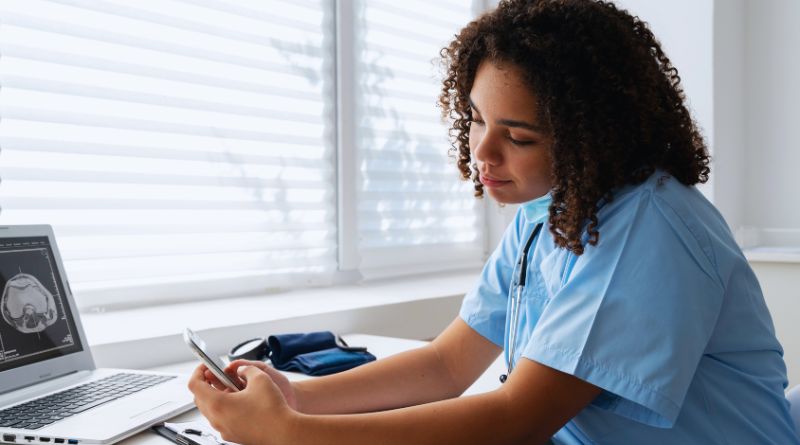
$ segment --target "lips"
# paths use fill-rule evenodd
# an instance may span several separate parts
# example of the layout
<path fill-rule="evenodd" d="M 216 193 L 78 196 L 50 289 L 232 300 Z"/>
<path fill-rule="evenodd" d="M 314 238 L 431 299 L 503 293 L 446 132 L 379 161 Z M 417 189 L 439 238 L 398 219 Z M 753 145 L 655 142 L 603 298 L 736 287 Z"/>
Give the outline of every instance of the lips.
<path fill-rule="evenodd" d="M 482 184 L 488 187 L 499 187 L 510 183 L 513 181 L 507 180 L 502 180 L 494 178 L 493 177 L 481 174 L 479 179 Z"/>

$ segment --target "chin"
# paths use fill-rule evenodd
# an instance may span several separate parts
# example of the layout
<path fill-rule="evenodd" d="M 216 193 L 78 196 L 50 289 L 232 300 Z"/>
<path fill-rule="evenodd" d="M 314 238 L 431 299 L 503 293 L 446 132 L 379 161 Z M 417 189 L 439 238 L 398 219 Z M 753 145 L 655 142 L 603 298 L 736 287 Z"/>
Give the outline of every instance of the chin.
<path fill-rule="evenodd" d="M 494 192 L 489 188 L 488 195 L 499 204 L 506 205 L 517 204 L 522 203 L 527 201 L 521 200 L 507 194 L 502 193 Z"/>

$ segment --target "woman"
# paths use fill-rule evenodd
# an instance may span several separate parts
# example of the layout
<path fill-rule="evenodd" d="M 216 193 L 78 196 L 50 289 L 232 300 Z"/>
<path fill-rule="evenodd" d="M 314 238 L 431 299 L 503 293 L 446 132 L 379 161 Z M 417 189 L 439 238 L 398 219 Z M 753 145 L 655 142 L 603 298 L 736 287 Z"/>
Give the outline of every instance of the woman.
<path fill-rule="evenodd" d="M 448 68 L 440 101 L 445 115 L 453 119 L 454 146 L 462 175 L 475 181 L 476 196 L 485 192 L 501 203 L 523 204 L 473 289 L 465 298 L 459 317 L 430 345 L 334 376 L 293 383 L 262 364 L 239 361 L 227 368 L 245 381 L 248 388 L 238 393 L 226 393 L 205 368 L 199 366 L 190 383 L 199 409 L 228 440 L 248 444 L 416 444 L 595 443 L 628 444 L 798 443 L 783 392 L 787 382 L 781 348 L 754 275 L 718 211 L 692 186 L 707 181 L 709 157 L 702 138 L 685 105 L 678 74 L 645 24 L 612 4 L 588 0 L 510 0 L 468 25 L 442 53 Z M 487 394 L 458 397 L 504 350 L 509 370 L 500 388 Z"/>

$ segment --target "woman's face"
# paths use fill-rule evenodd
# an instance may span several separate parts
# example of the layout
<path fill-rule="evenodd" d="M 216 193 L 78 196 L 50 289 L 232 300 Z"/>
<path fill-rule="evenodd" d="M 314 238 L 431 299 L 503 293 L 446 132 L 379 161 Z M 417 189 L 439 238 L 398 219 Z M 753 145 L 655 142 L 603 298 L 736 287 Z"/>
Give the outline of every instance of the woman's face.
<path fill-rule="evenodd" d="M 530 88 L 526 86 L 517 68 L 509 64 L 499 65 L 484 61 L 478 68 L 470 95 L 473 120 L 470 127 L 469 144 L 473 161 L 477 164 L 481 182 L 492 198 L 502 203 L 521 203 L 543 196 L 551 189 L 551 176 L 550 139 L 538 119 L 537 102 Z"/>

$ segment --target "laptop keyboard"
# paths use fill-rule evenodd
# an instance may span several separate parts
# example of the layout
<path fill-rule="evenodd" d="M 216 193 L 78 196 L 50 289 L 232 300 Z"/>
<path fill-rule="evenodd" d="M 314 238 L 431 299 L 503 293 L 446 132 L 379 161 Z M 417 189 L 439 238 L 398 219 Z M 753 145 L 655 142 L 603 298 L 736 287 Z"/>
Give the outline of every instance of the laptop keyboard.
<path fill-rule="evenodd" d="M 0 411 L 0 427 L 11 427 L 19 429 L 35 430 L 109 402 L 169 380 L 176 376 L 152 375 L 121 373 L 116 374 L 18 405 Z"/>

